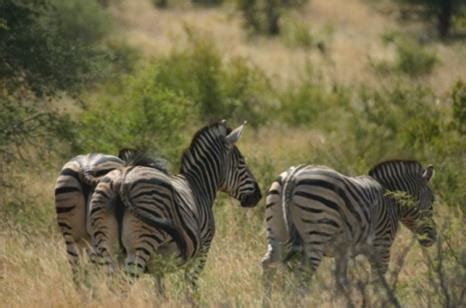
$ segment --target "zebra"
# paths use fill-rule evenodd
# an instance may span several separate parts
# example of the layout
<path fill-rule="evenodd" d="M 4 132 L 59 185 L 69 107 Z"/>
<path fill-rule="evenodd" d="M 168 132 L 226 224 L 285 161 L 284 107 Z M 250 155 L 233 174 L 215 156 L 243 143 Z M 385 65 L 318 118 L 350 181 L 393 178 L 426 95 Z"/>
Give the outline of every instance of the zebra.
<path fill-rule="evenodd" d="M 255 207 L 262 197 L 258 183 L 247 165 L 243 156 L 235 145 L 244 131 L 244 124 L 231 131 L 224 120 L 201 128 L 194 136 L 190 145 L 182 154 L 180 172 L 176 175 L 171 175 L 154 168 L 138 166 L 137 163 L 110 173 L 100 181 L 91 200 L 89 212 L 90 231 L 96 254 L 102 258 L 101 264 L 116 264 L 116 251 L 119 239 L 126 253 L 125 270 L 128 276 L 136 278 L 145 271 L 152 272 L 159 282 L 168 265 L 161 265 L 158 260 L 171 255 L 172 269 L 184 268 L 184 275 L 189 287 L 190 299 L 197 294 L 197 280 L 204 267 L 215 229 L 213 205 L 218 190 L 223 191 L 239 201 L 242 207 Z M 115 214 L 122 206 L 123 212 L 118 220 Z"/>
<path fill-rule="evenodd" d="M 123 166 L 125 158 L 133 150 L 129 149 L 123 149 L 119 152 L 118 157 L 99 153 L 92 153 L 76 156 L 64 164 L 57 178 L 54 191 L 57 220 L 58 225 L 64 239 L 66 247 L 67 257 L 74 272 L 77 268 L 82 251 L 88 248 L 90 237 L 86 229 L 86 219 L 87 205 L 93 190 L 99 179 L 110 171 Z"/>
<path fill-rule="evenodd" d="M 334 256 L 336 262 L 337 286 L 343 286 L 346 270 L 345 257 L 365 253 L 368 257 L 374 274 L 383 275 L 387 272 L 391 247 L 400 222 L 417 235 L 420 245 L 428 247 L 436 241 L 436 232 L 433 214 L 434 193 L 428 185 L 434 173 L 433 165 L 423 168 L 420 162 L 412 160 L 391 160 L 380 163 L 371 169 L 368 176 L 348 177 L 326 166 L 310 165 L 301 165 L 293 167 L 282 173 L 271 185 L 266 196 L 265 218 L 267 229 L 267 252 L 262 259 L 263 275 L 264 299 L 269 300 L 271 295 L 271 285 L 276 266 L 282 263 L 287 264 L 293 255 L 301 255 L 304 276 L 301 287 L 305 292 L 307 281 L 317 269 L 324 256 Z M 406 205 L 394 196 L 392 192 L 405 192 L 414 198 L 416 204 Z"/>

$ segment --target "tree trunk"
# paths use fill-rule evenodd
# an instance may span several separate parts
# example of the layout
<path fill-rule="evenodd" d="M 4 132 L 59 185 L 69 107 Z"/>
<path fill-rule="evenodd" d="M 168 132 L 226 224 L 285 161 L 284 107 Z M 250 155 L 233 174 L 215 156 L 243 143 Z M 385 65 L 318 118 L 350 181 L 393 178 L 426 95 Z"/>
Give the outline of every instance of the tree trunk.
<path fill-rule="evenodd" d="M 446 38 L 449 34 L 451 26 L 451 20 L 453 12 L 453 6 L 452 1 L 454 0 L 442 0 L 440 6 L 439 11 L 437 15 L 437 22 L 438 32 L 441 38 Z"/>
<path fill-rule="evenodd" d="M 280 32 L 280 27 L 279 23 L 280 19 L 280 5 L 278 1 L 276 0 L 267 0 L 266 3 L 266 10 L 267 28 L 267 32 L 271 35 L 278 35 Z"/>

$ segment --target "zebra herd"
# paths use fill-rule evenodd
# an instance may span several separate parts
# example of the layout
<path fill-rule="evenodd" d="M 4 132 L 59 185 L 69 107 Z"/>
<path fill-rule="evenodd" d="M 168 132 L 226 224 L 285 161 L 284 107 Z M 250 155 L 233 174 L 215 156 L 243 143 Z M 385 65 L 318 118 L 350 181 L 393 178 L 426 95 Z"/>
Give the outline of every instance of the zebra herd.
<path fill-rule="evenodd" d="M 67 254 L 73 270 L 77 270 L 82 253 L 87 250 L 92 261 L 104 267 L 111 273 L 118 269 L 118 258 L 120 246 L 125 253 L 125 271 L 131 278 L 147 271 L 156 277 L 159 288 L 163 290 L 162 276 L 169 266 L 162 260 L 169 260 L 174 269 L 183 268 L 192 295 L 196 296 L 198 278 L 203 269 L 215 231 L 213 205 L 218 191 L 225 192 L 239 201 L 242 207 L 255 207 L 262 197 L 257 182 L 236 145 L 244 130 L 244 124 L 232 131 L 223 120 L 200 129 L 194 136 L 190 145 L 182 155 L 179 174 L 170 176 L 162 161 L 151 159 L 133 150 L 121 150 L 118 156 L 91 154 L 77 156 L 64 165 L 56 182 L 55 199 L 58 224 L 65 241 Z M 436 240 L 435 224 L 432 216 L 433 192 L 428 185 L 434 173 L 432 165 L 425 168 L 417 161 L 392 160 L 374 166 L 367 176 L 349 177 L 325 166 L 303 165 L 292 167 L 283 173 L 270 185 L 265 202 L 265 218 L 267 234 L 267 251 L 262 260 L 264 293 L 269 299 L 274 272 L 278 265 L 288 262 L 294 254 L 299 256 L 303 287 L 307 286 L 311 276 L 324 256 L 334 257 L 343 282 L 346 278 L 346 258 L 358 254 L 367 254 L 373 270 L 383 275 L 387 271 L 391 246 L 400 222 L 417 235 L 421 245 L 430 247 Z M 393 194 L 399 192 L 408 194 L 413 201 L 407 205 Z"/>

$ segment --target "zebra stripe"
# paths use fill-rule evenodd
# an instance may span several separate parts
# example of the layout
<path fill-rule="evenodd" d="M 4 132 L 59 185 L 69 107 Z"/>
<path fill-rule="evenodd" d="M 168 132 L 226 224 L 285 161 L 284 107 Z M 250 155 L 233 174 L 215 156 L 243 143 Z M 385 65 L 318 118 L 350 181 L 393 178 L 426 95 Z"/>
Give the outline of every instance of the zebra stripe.
<path fill-rule="evenodd" d="M 90 237 L 86 230 L 86 213 L 88 200 L 93 189 L 99 178 L 110 171 L 123 165 L 124 162 L 119 157 L 95 153 L 76 156 L 65 164 L 62 168 L 56 181 L 55 190 L 55 204 L 57 216 L 57 222 L 65 241 L 68 258 L 72 266 L 73 270 L 75 270 L 83 249 L 89 245 L 85 243 L 89 241 Z"/>
<path fill-rule="evenodd" d="M 266 298 L 270 298 L 271 284 L 275 265 L 285 261 L 296 252 L 303 252 L 303 265 L 312 272 L 317 269 L 323 256 L 334 256 L 337 260 L 337 269 L 345 256 L 374 252 L 370 257 L 372 268 L 383 274 L 387 271 L 390 255 L 390 249 L 396 234 L 400 221 L 416 234 L 422 235 L 419 239 L 420 244 L 424 246 L 432 245 L 436 237 L 435 225 L 432 216 L 433 193 L 428 184 L 433 174 L 433 166 L 423 168 L 419 161 L 385 161 L 371 169 L 368 176 L 349 177 L 325 166 L 305 165 L 291 168 L 281 174 L 272 184 L 267 194 L 265 216 L 267 228 L 267 251 L 262 260 L 264 273 L 263 280 Z M 392 194 L 386 192 L 403 192 L 413 197 L 415 201 L 411 206 L 405 206 Z M 344 277 L 344 267 L 341 273 Z"/>
<path fill-rule="evenodd" d="M 127 274 L 136 277 L 146 270 L 156 275 L 160 275 L 168 265 L 162 265 L 153 261 L 161 256 L 171 256 L 175 269 L 185 264 L 185 275 L 193 292 L 197 290 L 197 279 L 205 264 L 208 251 L 215 232 L 215 225 L 212 207 L 218 190 L 226 192 L 239 201 L 243 207 L 254 207 L 261 198 L 260 190 L 241 153 L 235 145 L 244 129 L 243 125 L 231 131 L 223 121 L 205 127 L 196 133 L 189 147 L 182 155 L 180 173 L 176 175 L 170 175 L 155 168 L 133 165 L 123 170 L 119 175 L 117 170 L 107 175 L 96 188 L 96 192 L 103 191 L 109 196 L 105 199 L 102 194 L 95 194 L 91 201 L 90 227 L 96 252 L 105 259 L 106 251 L 116 246 L 118 233 L 113 221 L 107 217 L 113 215 L 108 204 L 120 197 L 125 210 L 122 218 L 120 239 L 127 254 L 125 263 Z M 91 210 L 95 208 L 99 208 L 99 215 Z M 101 263 L 112 263 L 114 260 Z"/>

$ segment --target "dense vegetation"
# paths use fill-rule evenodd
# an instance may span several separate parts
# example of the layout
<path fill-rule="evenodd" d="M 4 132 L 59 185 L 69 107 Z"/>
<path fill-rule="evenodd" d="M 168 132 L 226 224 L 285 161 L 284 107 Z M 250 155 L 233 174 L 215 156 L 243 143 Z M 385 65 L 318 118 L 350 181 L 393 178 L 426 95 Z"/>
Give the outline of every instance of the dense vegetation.
<path fill-rule="evenodd" d="M 393 299 L 407 305 L 420 304 L 451 307 L 465 304 L 466 252 L 464 248 L 466 200 L 466 47 L 462 41 L 426 43 L 417 39 L 419 29 L 407 30 L 400 28 L 378 34 L 375 44 L 390 56 L 350 59 L 350 63 L 364 68 L 348 82 L 331 73 L 339 59 L 338 42 L 346 39 L 335 17 L 335 24 L 309 26 L 306 13 L 312 5 L 305 1 L 175 1 L 150 1 L 143 9 L 183 27 L 179 32 L 152 39 L 156 45 L 167 38 L 175 43 L 162 51 L 146 49 L 149 44 L 132 41 L 131 20 L 123 12 L 147 1 L 0 0 L 0 214 L 4 223 L 0 228 L 0 279 L 10 280 L 0 292 L 0 298 L 10 306 L 39 305 L 110 305 L 123 301 L 127 304 L 150 306 L 155 297 L 153 283 L 149 278 L 142 279 L 125 298 L 119 298 L 99 274 L 77 292 L 72 285 L 61 240 L 54 223 L 53 184 L 60 166 L 75 154 L 93 152 L 116 153 L 121 147 L 138 147 L 162 155 L 175 167 L 193 132 L 207 123 L 224 118 L 233 126 L 247 119 L 248 129 L 240 145 L 264 191 L 279 172 L 292 165 L 305 162 L 329 165 L 346 174 L 364 174 L 377 162 L 392 158 L 407 158 L 435 164 L 436 217 L 441 236 L 437 247 L 425 251 L 411 241 L 411 236 L 405 229 L 395 243 L 393 263 L 386 287 L 378 288 L 370 284 L 366 263 L 355 262 L 351 273 L 354 283 L 350 295 L 334 297 L 330 264 L 324 264 L 308 299 L 310 304 L 366 303 L 370 305 L 394 304 Z M 263 223 L 263 205 L 246 213 L 232 205 L 236 203 L 221 195 L 216 208 L 218 232 L 202 283 L 203 302 L 208 305 L 260 305 L 260 260 L 265 250 Z M 240 53 L 229 52 L 218 37 L 207 31 L 222 18 L 239 19 L 229 28 L 246 34 L 232 44 L 243 46 Z M 169 280 L 169 297 L 165 304 L 175 306 L 184 303 L 179 293 L 182 279 L 175 277 Z M 304 56 L 302 64 L 288 67 L 266 54 L 275 50 L 289 58 Z M 203 14 L 207 27 L 176 20 L 184 14 Z M 377 15 L 377 10 L 355 0 L 351 4 Z M 279 293 L 277 306 L 287 306 L 286 290 Z M 444 81 L 442 69 L 455 78 Z M 259 33 L 270 33 L 276 37 L 259 37 Z M 447 70 L 453 66 L 458 70 L 454 75 Z M 350 66 L 341 69 L 353 72 Z"/>

